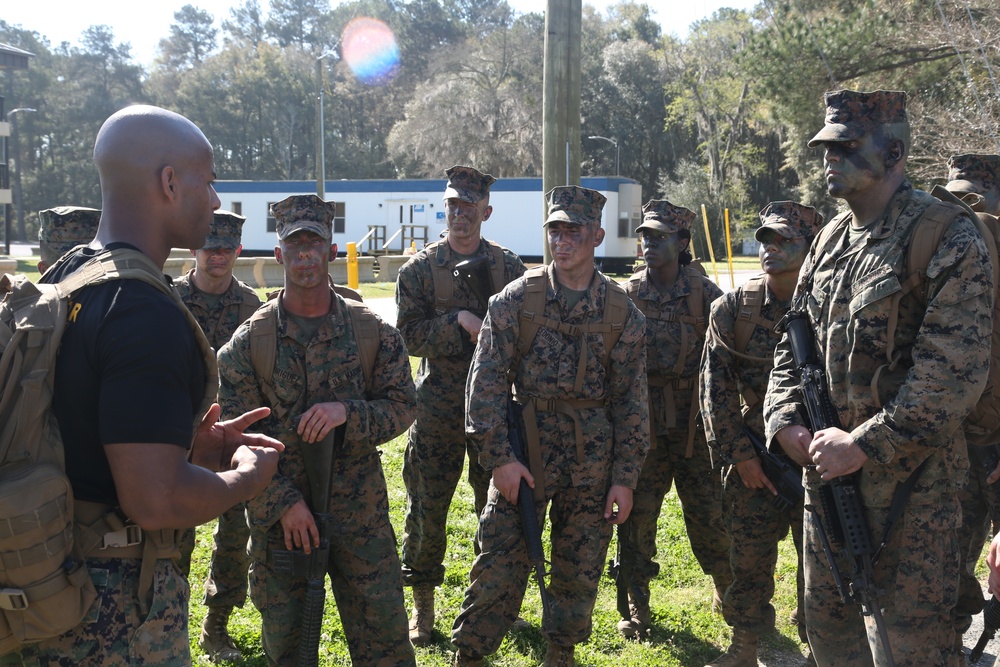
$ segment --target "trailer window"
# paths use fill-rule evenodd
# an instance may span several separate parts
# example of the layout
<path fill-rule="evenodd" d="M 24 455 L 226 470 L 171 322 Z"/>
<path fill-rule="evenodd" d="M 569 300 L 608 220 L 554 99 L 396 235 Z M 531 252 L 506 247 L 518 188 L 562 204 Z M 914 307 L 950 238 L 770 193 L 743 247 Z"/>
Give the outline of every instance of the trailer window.
<path fill-rule="evenodd" d="M 271 213 L 271 207 L 276 202 L 268 202 L 266 206 L 266 226 L 267 232 L 276 232 L 276 221 L 275 217 Z"/>

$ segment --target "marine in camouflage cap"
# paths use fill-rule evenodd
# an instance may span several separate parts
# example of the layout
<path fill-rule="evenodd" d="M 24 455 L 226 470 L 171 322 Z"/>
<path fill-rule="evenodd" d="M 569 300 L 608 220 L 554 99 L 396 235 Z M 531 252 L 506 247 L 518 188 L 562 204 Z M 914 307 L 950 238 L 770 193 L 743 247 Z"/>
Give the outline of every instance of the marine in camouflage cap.
<path fill-rule="evenodd" d="M 824 142 L 842 142 L 860 139 L 882 125 L 908 123 L 906 112 L 906 93 L 901 91 L 892 91 L 878 90 L 870 92 L 860 92 L 848 90 L 841 90 L 825 93 L 826 112 L 825 125 L 808 143 L 809 148 Z"/>
<path fill-rule="evenodd" d="M 544 226 L 557 221 L 578 225 L 595 224 L 600 227 L 603 207 L 606 202 L 606 197 L 597 191 L 577 186 L 558 186 L 546 193 L 546 200 L 548 207 L 548 214 Z"/>
<path fill-rule="evenodd" d="M 457 198 L 468 203 L 476 203 L 489 198 L 491 185 L 496 182 L 496 178 L 489 174 L 484 173 L 471 166 L 456 165 L 446 170 L 448 180 L 444 194 L 443 199 Z"/>
<path fill-rule="evenodd" d="M 948 160 L 949 181 L 944 187 L 961 198 L 975 210 L 995 215 L 1000 214 L 1000 155 L 963 154 L 953 156 Z"/>
<path fill-rule="evenodd" d="M 755 232 L 754 236 L 757 241 L 762 241 L 767 230 L 772 230 L 787 239 L 808 238 L 814 237 L 822 226 L 825 218 L 814 207 L 808 206 L 791 201 L 778 201 L 769 203 L 759 213 L 761 225 Z"/>
<path fill-rule="evenodd" d="M 41 254 L 40 271 L 44 272 L 42 265 L 46 268 L 75 246 L 88 244 L 94 239 L 101 216 L 101 210 L 86 207 L 70 206 L 60 206 L 39 212 L 40 226 L 38 235 Z"/>
<path fill-rule="evenodd" d="M 202 249 L 211 249 L 220 248 L 234 250 L 240 247 L 242 228 L 246 218 L 232 212 L 219 210 L 215 212 L 208 236 Z"/>
<path fill-rule="evenodd" d="M 659 232 L 666 234 L 684 231 L 690 233 L 690 227 L 696 216 L 695 212 L 687 208 L 675 205 L 666 200 L 650 200 L 643 207 L 643 222 L 635 229 L 635 233 L 640 233 L 641 229 Z"/>
<path fill-rule="evenodd" d="M 276 231 L 278 240 L 284 240 L 293 233 L 304 230 L 312 232 L 327 240 L 332 239 L 332 223 L 336 209 L 336 202 L 324 200 L 315 195 L 293 195 L 271 205 L 271 214 L 276 220 Z"/>

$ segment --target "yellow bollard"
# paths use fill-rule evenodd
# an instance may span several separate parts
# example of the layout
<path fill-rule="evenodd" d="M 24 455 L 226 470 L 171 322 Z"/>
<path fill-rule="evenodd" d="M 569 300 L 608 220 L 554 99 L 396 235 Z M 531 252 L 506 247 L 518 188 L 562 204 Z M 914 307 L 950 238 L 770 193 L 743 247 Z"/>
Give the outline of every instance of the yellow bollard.
<path fill-rule="evenodd" d="M 348 286 L 353 289 L 359 288 L 359 268 L 356 243 L 352 242 L 347 242 L 347 270 Z"/>
<path fill-rule="evenodd" d="M 706 207 L 703 203 L 701 209 L 706 237 L 708 250 L 715 280 L 716 285 L 719 283 L 718 271 L 715 259 Z"/>
<path fill-rule="evenodd" d="M 736 288 L 733 260 L 731 240 L 729 208 L 724 209 L 725 217 L 725 234 L 727 258 L 732 290 Z"/>

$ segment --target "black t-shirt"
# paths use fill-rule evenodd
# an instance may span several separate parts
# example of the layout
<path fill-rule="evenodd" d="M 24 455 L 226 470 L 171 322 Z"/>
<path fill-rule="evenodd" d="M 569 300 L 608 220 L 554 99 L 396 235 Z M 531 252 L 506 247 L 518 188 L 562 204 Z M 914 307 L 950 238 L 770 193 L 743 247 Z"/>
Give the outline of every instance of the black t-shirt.
<path fill-rule="evenodd" d="M 192 443 L 194 418 L 205 392 L 205 367 L 189 322 L 171 298 L 140 280 L 119 280 L 80 289 L 70 305 L 68 325 L 60 346 L 55 375 L 54 408 L 64 444 L 67 474 L 78 499 L 117 505 L 117 495 L 103 445 L 130 443 L 167 443 L 186 448 Z M 97 253 L 83 248 L 45 276 L 44 282 L 54 283 L 69 275 Z M 113 243 L 109 248 L 130 246 Z"/>

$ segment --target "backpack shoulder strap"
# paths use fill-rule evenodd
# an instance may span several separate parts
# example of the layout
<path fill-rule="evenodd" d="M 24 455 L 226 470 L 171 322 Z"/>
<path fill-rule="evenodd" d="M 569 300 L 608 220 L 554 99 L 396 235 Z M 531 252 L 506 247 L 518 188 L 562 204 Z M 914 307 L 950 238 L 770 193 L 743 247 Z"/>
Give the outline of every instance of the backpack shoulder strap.
<path fill-rule="evenodd" d="M 628 309 L 629 297 L 625 289 L 609 278 L 606 282 L 607 288 L 603 319 L 604 329 L 603 334 L 605 351 L 603 364 L 606 369 L 609 367 L 611 352 L 617 344 L 623 332 Z"/>
<path fill-rule="evenodd" d="M 364 303 L 345 299 L 350 315 L 355 340 L 364 376 L 366 394 L 371 395 L 376 361 L 380 343 L 380 338 L 377 317 Z"/>
<path fill-rule="evenodd" d="M 437 241 L 426 246 L 424 251 L 427 255 L 427 259 L 431 271 L 433 284 L 433 294 L 435 314 L 439 316 L 447 312 L 453 299 L 454 293 L 454 277 L 451 271 L 445 266 L 439 265 L 437 258 L 444 241 Z"/>
<path fill-rule="evenodd" d="M 260 306 L 262 302 L 254 290 L 239 281 L 238 283 L 241 293 L 241 301 L 239 305 L 239 319 L 241 323 L 247 321 Z"/>
<path fill-rule="evenodd" d="M 700 263 L 692 262 L 687 266 L 683 268 L 689 280 L 690 289 L 687 300 L 689 315 L 692 319 L 691 323 L 703 337 L 707 328 L 707 320 L 704 307 L 704 282 L 709 279 Z"/>
<path fill-rule="evenodd" d="M 249 319 L 250 337 L 250 359 L 260 389 L 271 410 L 279 420 L 283 420 L 287 413 L 274 391 L 272 382 L 277 350 L 277 300 L 271 300 L 263 307 L 258 309 Z"/>
<path fill-rule="evenodd" d="M 506 285 L 505 276 L 505 264 L 504 251 L 503 247 L 492 243 L 488 243 L 492 256 L 491 278 L 493 294 L 498 292 Z"/>
<path fill-rule="evenodd" d="M 749 279 L 739 290 L 738 310 L 734 325 L 734 336 L 735 350 L 741 354 L 745 354 L 751 336 L 756 326 L 771 327 L 776 323 L 764 319 L 761 315 L 761 309 L 765 296 L 766 285 L 765 278 L 763 275 Z"/>
<path fill-rule="evenodd" d="M 547 270 L 545 266 L 531 268 L 523 274 L 526 280 L 525 289 L 520 316 L 518 338 L 516 348 L 518 357 L 524 356 L 530 348 L 540 326 L 540 321 L 543 316 L 545 307 L 545 299 L 548 282 Z"/>

